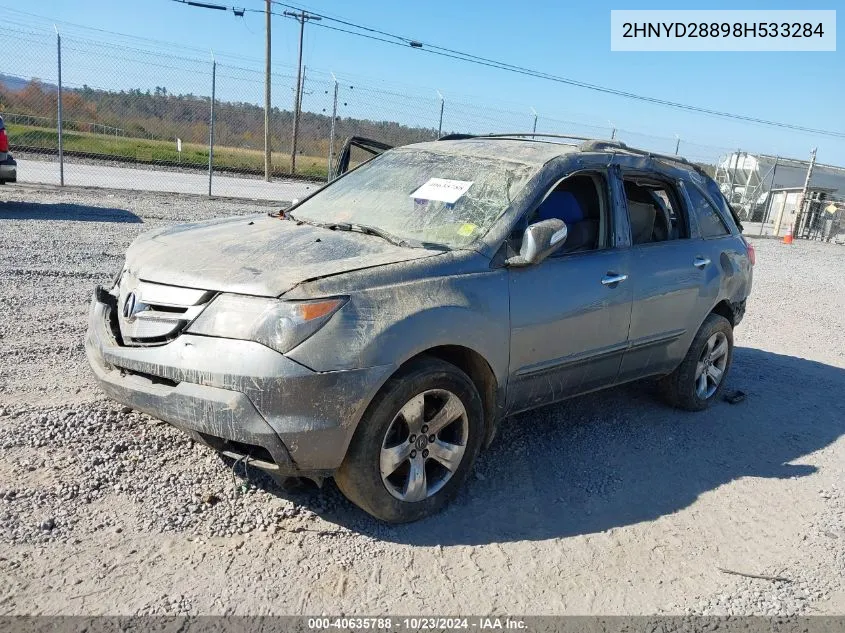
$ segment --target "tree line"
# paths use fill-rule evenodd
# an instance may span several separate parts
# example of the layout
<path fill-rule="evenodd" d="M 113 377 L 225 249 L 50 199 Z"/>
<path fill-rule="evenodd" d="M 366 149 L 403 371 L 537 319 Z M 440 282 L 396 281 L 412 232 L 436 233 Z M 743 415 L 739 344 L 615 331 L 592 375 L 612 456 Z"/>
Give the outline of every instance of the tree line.
<path fill-rule="evenodd" d="M 154 140 L 173 140 L 178 137 L 185 143 L 208 143 L 210 98 L 191 94 L 172 94 L 164 86 L 157 86 L 153 91 L 136 89 L 113 91 L 92 88 L 86 85 L 81 88 L 62 90 L 63 119 L 115 128 L 121 135 Z M 247 102 L 217 100 L 215 104 L 215 144 L 248 149 L 264 149 L 264 107 Z M 56 87 L 36 79 L 29 80 L 20 88 L 20 82 L 4 82 L 0 76 L 0 111 L 55 120 L 58 102 Z M 336 148 L 345 137 L 355 135 L 369 137 L 393 145 L 399 145 L 435 139 L 437 129 L 406 126 L 394 121 L 380 121 L 339 116 L 335 123 Z M 327 155 L 332 115 L 303 111 L 300 118 L 298 152 L 305 155 L 322 156 Z M 270 115 L 273 151 L 290 152 L 293 111 L 272 107 Z"/>

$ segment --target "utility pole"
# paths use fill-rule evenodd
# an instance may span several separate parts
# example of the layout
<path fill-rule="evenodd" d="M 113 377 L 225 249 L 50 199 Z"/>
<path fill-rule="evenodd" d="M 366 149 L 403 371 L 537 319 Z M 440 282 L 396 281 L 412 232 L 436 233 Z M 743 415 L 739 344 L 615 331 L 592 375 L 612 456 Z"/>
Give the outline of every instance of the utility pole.
<path fill-rule="evenodd" d="M 300 86 L 298 106 L 300 113 L 302 109 L 302 103 L 305 92 L 305 88 L 307 73 L 307 66 L 303 64 L 302 76 Z"/>
<path fill-rule="evenodd" d="M 305 22 L 309 20 L 319 21 L 321 18 L 301 10 L 298 12 L 285 11 L 284 15 L 296 19 L 300 24 L 300 31 L 298 55 L 296 91 L 294 102 L 293 135 L 292 142 L 290 174 L 295 174 L 295 168 L 300 114 L 301 102 L 302 60 L 303 50 L 304 28 Z M 270 0 L 267 1 L 269 7 Z"/>
<path fill-rule="evenodd" d="M 676 140 L 675 155 L 678 155 L 679 153 L 680 139 L 681 141 L 680 136 L 676 135 Z"/>
<path fill-rule="evenodd" d="M 266 26 L 265 92 L 265 180 L 270 181 L 271 177 L 271 147 L 270 143 L 271 71 L 271 0 L 265 0 Z M 183 4 L 206 9 L 225 11 L 231 9 L 235 17 L 243 17 L 246 9 L 226 6 L 209 2 L 202 2 L 198 0 L 175 0 Z M 216 76 L 216 61 L 213 68 Z"/>
<path fill-rule="evenodd" d="M 438 131 L 437 137 L 438 139 L 442 136 L 443 114 L 444 116 L 445 99 L 438 89 L 437 93 L 440 99 L 440 111 Z"/>
<path fill-rule="evenodd" d="M 271 157 L 270 116 L 271 104 L 271 0 L 266 0 L 265 13 L 266 34 L 265 51 L 265 97 L 264 109 L 265 118 L 264 122 L 265 130 L 264 136 L 265 152 L 265 181 L 270 182 L 272 170 Z"/>

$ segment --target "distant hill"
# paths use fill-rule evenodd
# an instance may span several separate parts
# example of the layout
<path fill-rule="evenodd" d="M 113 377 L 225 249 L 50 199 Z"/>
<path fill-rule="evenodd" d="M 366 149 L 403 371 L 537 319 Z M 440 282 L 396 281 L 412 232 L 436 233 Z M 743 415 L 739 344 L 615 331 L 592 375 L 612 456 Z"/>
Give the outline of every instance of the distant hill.
<path fill-rule="evenodd" d="M 63 111 L 66 120 L 100 124 L 123 130 L 126 136 L 171 141 L 178 136 L 185 142 L 206 143 L 208 139 L 209 98 L 186 94 L 170 94 L 165 87 L 156 87 L 153 92 L 134 89 L 126 91 L 107 91 L 84 86 L 79 89 L 66 89 L 63 94 Z M 264 111 L 260 105 L 244 102 L 218 102 L 216 106 L 215 138 L 218 145 L 248 149 L 264 148 Z M 55 119 L 57 107 L 56 86 L 33 79 L 27 80 L 0 73 L 0 112 L 4 111 Z M 336 148 L 346 136 L 357 135 L 373 138 L 394 145 L 401 145 L 436 138 L 436 129 L 404 126 L 396 122 L 339 117 L 336 122 Z M 324 157 L 328 151 L 331 117 L 306 111 L 302 113 L 298 146 L 301 154 Z M 293 112 L 273 107 L 271 114 L 274 151 L 290 151 Z"/>
<path fill-rule="evenodd" d="M 0 89 L 5 89 L 11 91 L 19 91 L 24 89 L 31 80 L 1 73 L 0 74 Z M 46 89 L 51 89 L 55 90 L 57 86 L 53 84 L 45 83 L 40 84 Z"/>
<path fill-rule="evenodd" d="M 84 86 L 79 89 L 66 89 L 63 94 L 63 110 L 68 129 L 84 132 L 104 132 L 99 125 L 117 129 L 117 134 L 131 138 L 171 141 L 178 137 L 186 143 L 208 144 L 209 98 L 188 94 L 170 94 L 164 86 L 149 90 L 108 91 Z M 215 144 L 235 149 L 264 150 L 264 112 L 262 106 L 246 102 L 218 101 L 216 105 Z M 36 79 L 26 79 L 0 73 L 0 110 L 55 120 L 57 108 L 56 86 Z M 346 137 L 355 135 L 367 137 L 396 146 L 435 139 L 437 129 L 407 126 L 394 121 L 379 121 L 339 116 L 336 122 L 335 139 L 336 151 Z M 306 111 L 301 116 L 298 149 L 300 154 L 315 157 L 327 157 L 332 116 Z M 293 114 L 290 110 L 273 108 L 271 112 L 273 152 L 290 153 Z M 713 165 L 700 164 L 708 174 L 714 174 Z M 45 128 L 55 124 L 44 122 Z"/>

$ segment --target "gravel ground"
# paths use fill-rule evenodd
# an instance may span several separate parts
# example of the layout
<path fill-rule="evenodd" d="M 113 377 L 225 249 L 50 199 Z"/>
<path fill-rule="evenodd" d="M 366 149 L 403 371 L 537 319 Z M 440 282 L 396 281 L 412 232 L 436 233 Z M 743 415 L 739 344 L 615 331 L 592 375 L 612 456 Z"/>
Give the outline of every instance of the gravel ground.
<path fill-rule="evenodd" d="M 378 524 L 346 502 L 330 481 L 324 489 L 283 490 L 253 469 L 237 467 L 163 423 L 104 399 L 94 386 L 83 353 L 87 306 L 94 283 L 107 282 L 120 267 L 125 249 L 138 233 L 169 223 L 272 210 L 268 205 L 182 196 L 7 185 L 0 194 L 0 614 L 446 613 L 541 614 L 845 614 L 845 406 L 845 248 L 826 244 L 759 241 L 755 288 L 746 319 L 737 330 L 735 363 L 727 386 L 749 394 L 741 405 L 722 403 L 699 415 L 665 408 L 647 385 L 635 385 L 577 399 L 509 419 L 455 503 L 437 517 L 397 529 Z M 771 576 L 753 579 L 728 572 Z"/>

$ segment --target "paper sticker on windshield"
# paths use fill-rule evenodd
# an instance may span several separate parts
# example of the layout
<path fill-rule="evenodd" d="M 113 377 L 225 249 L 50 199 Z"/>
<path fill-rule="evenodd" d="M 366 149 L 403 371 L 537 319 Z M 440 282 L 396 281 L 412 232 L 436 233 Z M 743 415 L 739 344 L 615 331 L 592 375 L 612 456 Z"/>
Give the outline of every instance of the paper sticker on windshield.
<path fill-rule="evenodd" d="M 441 201 L 449 204 L 453 204 L 463 196 L 470 188 L 473 184 L 473 181 L 463 181 L 435 178 L 431 178 L 424 184 L 410 195 L 410 197 L 419 200 L 428 200 Z"/>

